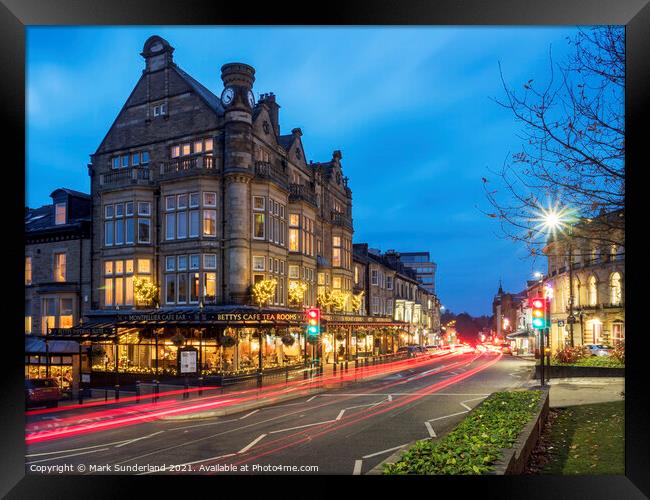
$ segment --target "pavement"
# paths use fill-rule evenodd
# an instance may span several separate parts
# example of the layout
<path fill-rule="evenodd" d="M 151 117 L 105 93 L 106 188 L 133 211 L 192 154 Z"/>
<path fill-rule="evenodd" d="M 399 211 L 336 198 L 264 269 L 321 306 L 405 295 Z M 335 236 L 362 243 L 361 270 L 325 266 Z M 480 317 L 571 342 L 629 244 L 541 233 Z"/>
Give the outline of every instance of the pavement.
<path fill-rule="evenodd" d="M 219 416 L 205 416 L 197 421 L 191 418 L 192 413 L 203 412 L 205 406 L 250 404 L 254 398 L 245 391 L 225 395 L 205 393 L 185 400 L 172 398 L 158 403 L 109 405 L 92 408 L 71 409 L 28 415 L 27 474 L 97 474 L 147 474 L 151 473 L 178 474 L 250 473 L 289 474 L 365 474 L 391 454 L 417 439 L 434 438 L 449 431 L 475 406 L 492 392 L 522 387 L 528 379 L 531 363 L 498 354 L 468 352 L 451 354 L 399 365 L 399 369 L 375 372 L 367 379 L 359 372 L 355 383 L 352 368 L 336 383 L 320 387 L 303 384 L 277 388 L 274 394 L 265 396 L 267 405 Z M 189 418 L 178 421 L 161 419 L 164 414 L 186 413 Z M 293 392 L 291 400 L 279 400 Z"/>
<path fill-rule="evenodd" d="M 624 377 L 588 377 L 583 378 L 573 378 L 551 379 L 550 384 L 549 403 L 550 407 L 562 407 L 606 402 L 619 401 L 624 399 L 623 393 L 625 389 L 625 381 Z"/>

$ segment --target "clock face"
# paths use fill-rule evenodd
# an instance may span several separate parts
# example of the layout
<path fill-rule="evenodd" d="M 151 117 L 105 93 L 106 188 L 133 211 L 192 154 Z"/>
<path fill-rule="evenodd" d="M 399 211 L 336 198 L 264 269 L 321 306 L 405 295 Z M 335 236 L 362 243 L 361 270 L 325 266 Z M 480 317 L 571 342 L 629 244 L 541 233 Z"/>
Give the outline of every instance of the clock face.
<path fill-rule="evenodd" d="M 222 93 L 221 98 L 222 102 L 224 105 L 228 105 L 233 101 L 234 97 L 234 89 L 231 87 L 226 87 Z"/>
<path fill-rule="evenodd" d="M 253 108 L 255 103 L 254 94 L 249 90 L 247 94 L 248 102 L 251 108 Z"/>

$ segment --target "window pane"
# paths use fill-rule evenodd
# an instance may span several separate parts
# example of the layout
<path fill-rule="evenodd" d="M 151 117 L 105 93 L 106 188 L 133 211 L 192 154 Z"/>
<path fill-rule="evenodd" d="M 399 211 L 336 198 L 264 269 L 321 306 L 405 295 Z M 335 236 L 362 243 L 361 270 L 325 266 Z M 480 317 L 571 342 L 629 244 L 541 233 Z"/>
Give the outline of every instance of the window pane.
<path fill-rule="evenodd" d="M 200 283 L 199 278 L 199 273 L 190 273 L 190 302 L 198 302 L 199 298 L 199 287 Z"/>
<path fill-rule="evenodd" d="M 187 208 L 188 199 L 188 195 L 186 194 L 180 194 L 182 195 L 178 195 L 177 203 L 177 207 L 178 209 L 182 209 Z"/>
<path fill-rule="evenodd" d="M 191 193 L 189 199 L 189 205 L 192 209 L 199 206 L 199 193 Z"/>
<path fill-rule="evenodd" d="M 178 145 L 174 145 L 176 146 L 172 146 L 171 153 L 172 158 L 175 158 L 179 156 L 180 154 L 180 146 Z"/>
<path fill-rule="evenodd" d="M 213 149 L 213 140 L 210 138 L 205 140 L 205 151 L 212 151 Z"/>
<path fill-rule="evenodd" d="M 125 262 L 125 271 L 128 275 L 130 273 L 132 274 L 134 270 L 134 265 L 133 267 L 134 262 L 133 259 L 127 259 Z"/>
<path fill-rule="evenodd" d="M 138 202 L 138 215 L 142 215 L 146 216 L 150 215 L 150 203 L 148 202 Z"/>
<path fill-rule="evenodd" d="M 112 305 L 113 303 L 113 282 L 112 278 L 107 278 L 104 280 L 105 300 L 105 305 Z"/>
<path fill-rule="evenodd" d="M 117 219 L 115 222 L 115 245 L 120 245 L 124 243 L 124 220 L 122 219 Z"/>
<path fill-rule="evenodd" d="M 265 257 L 263 256 L 253 256 L 253 270 L 258 271 L 264 271 L 265 267 Z"/>
<path fill-rule="evenodd" d="M 54 275 L 55 281 L 60 282 L 66 282 L 66 253 L 58 253 L 54 255 L 55 262 Z"/>
<path fill-rule="evenodd" d="M 149 153 L 146 151 L 141 152 L 142 164 L 147 165 L 149 162 Z"/>
<path fill-rule="evenodd" d="M 292 227 L 298 227 L 299 225 L 299 214 L 290 214 L 289 217 L 289 226 Z"/>
<path fill-rule="evenodd" d="M 133 305 L 134 303 L 133 292 L 133 276 L 127 276 L 125 279 L 125 288 L 126 286 L 125 295 L 126 293 L 125 300 L 125 304 L 128 305 Z"/>
<path fill-rule="evenodd" d="M 256 210 L 264 210 L 265 206 L 265 198 L 263 197 L 253 197 L 253 209 Z"/>
<path fill-rule="evenodd" d="M 203 210 L 203 234 L 206 236 L 216 236 L 216 210 Z"/>
<path fill-rule="evenodd" d="M 190 155 L 191 151 L 190 150 L 190 143 L 187 143 L 182 145 L 182 155 L 185 156 Z"/>
<path fill-rule="evenodd" d="M 150 243 L 150 219 L 138 218 L 138 243 Z"/>
<path fill-rule="evenodd" d="M 165 215 L 166 225 L 166 240 L 173 240 L 175 235 L 176 213 L 169 213 Z"/>
<path fill-rule="evenodd" d="M 189 213 L 190 222 L 189 220 L 189 237 L 199 237 L 199 225 L 200 227 L 199 218 L 199 210 L 191 210 Z"/>
<path fill-rule="evenodd" d="M 115 204 L 115 217 L 122 217 L 124 214 L 124 204 L 122 203 L 118 203 L 120 204 Z"/>
<path fill-rule="evenodd" d="M 187 238 L 187 211 L 182 211 L 177 213 L 177 238 L 182 239 Z"/>
<path fill-rule="evenodd" d="M 207 272 L 209 273 L 204 273 L 204 301 L 207 303 L 214 303 L 216 299 L 216 273 L 212 272 Z"/>
<path fill-rule="evenodd" d="M 131 217 L 126 219 L 126 244 L 130 244 L 134 243 L 134 219 Z"/>
<path fill-rule="evenodd" d="M 181 271 L 183 270 L 187 270 L 187 256 L 185 255 L 181 255 L 183 256 L 178 256 L 178 270 Z"/>
<path fill-rule="evenodd" d="M 114 206 L 112 205 L 107 205 L 104 207 L 105 211 L 105 218 L 112 218 L 114 215 Z"/>
<path fill-rule="evenodd" d="M 209 207 L 216 207 L 216 193 L 212 192 L 204 192 L 203 195 L 203 202 L 204 206 Z"/>
<path fill-rule="evenodd" d="M 112 246 L 114 242 L 114 224 L 112 221 L 109 221 L 105 222 L 105 245 L 108 246 Z"/>
<path fill-rule="evenodd" d="M 203 256 L 204 262 L 204 269 L 216 269 L 216 254 L 206 254 Z"/>
<path fill-rule="evenodd" d="M 165 199 L 165 208 L 167 211 L 176 209 L 176 197 L 174 196 L 166 196 Z"/>
<path fill-rule="evenodd" d="M 151 263 L 150 259 L 138 259 L 138 272 L 141 273 L 146 274 L 150 274 L 151 270 Z"/>
<path fill-rule="evenodd" d="M 119 168 L 120 162 L 119 157 L 113 157 L 112 162 L 112 168 L 116 169 Z"/>
<path fill-rule="evenodd" d="M 199 269 L 200 263 L 200 259 L 199 261 L 200 256 L 198 254 L 194 254 L 190 256 L 190 269 Z"/>
<path fill-rule="evenodd" d="M 128 167 L 129 163 L 129 156 L 127 155 L 121 157 L 121 166 L 124 167 Z"/>
<path fill-rule="evenodd" d="M 181 272 L 178 276 L 178 303 L 187 303 L 187 274 Z"/>
<path fill-rule="evenodd" d="M 117 260 L 119 261 L 115 261 L 115 274 L 123 274 L 123 261 L 121 260 Z"/>
<path fill-rule="evenodd" d="M 111 261 L 106 261 L 105 263 L 105 267 L 104 271 L 105 275 L 112 275 L 113 273 L 113 262 Z"/>
<path fill-rule="evenodd" d="M 115 278 L 115 289 L 114 291 L 115 295 L 115 305 L 123 305 L 123 278 L 119 277 L 120 278 Z"/>
<path fill-rule="evenodd" d="M 169 304 L 175 303 L 176 299 L 176 274 L 170 274 L 166 276 L 166 303 Z"/>
<path fill-rule="evenodd" d="M 132 159 L 132 165 L 135 166 L 139 165 L 140 161 L 140 157 L 139 153 L 133 153 L 132 156 L 131 161 Z"/>
<path fill-rule="evenodd" d="M 299 251 L 299 230 L 297 229 L 290 228 L 289 231 L 289 250 L 292 251 Z"/>
<path fill-rule="evenodd" d="M 174 256 L 167 256 L 166 259 L 166 271 L 174 271 L 175 269 L 176 261 L 176 257 Z"/>
<path fill-rule="evenodd" d="M 125 215 L 128 216 L 132 216 L 133 214 L 134 203 L 132 202 L 126 202 L 125 205 Z"/>
<path fill-rule="evenodd" d="M 203 145 L 202 141 L 195 141 L 194 144 L 194 153 L 201 153 L 203 150 Z"/>
<path fill-rule="evenodd" d="M 265 235 L 265 214 L 261 213 L 256 213 L 254 216 L 254 237 L 260 239 L 264 239 Z"/>

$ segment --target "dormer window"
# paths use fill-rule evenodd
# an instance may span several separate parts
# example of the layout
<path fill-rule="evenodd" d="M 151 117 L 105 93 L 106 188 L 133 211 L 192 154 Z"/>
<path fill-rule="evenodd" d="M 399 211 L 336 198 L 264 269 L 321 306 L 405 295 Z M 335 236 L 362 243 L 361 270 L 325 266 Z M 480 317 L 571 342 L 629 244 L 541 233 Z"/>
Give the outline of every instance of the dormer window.
<path fill-rule="evenodd" d="M 156 117 L 161 116 L 167 114 L 167 107 L 165 103 L 157 105 L 156 104 L 153 108 L 153 116 Z"/>
<path fill-rule="evenodd" d="M 57 203 L 55 206 L 55 225 L 65 224 L 66 222 L 66 204 L 64 203 Z"/>

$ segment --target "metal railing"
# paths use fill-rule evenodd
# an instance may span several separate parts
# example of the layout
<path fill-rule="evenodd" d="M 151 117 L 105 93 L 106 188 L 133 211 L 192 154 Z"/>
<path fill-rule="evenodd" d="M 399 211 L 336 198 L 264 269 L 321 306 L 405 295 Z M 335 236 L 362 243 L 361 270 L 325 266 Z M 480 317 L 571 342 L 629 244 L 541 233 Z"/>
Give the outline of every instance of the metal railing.
<path fill-rule="evenodd" d="M 187 173 L 208 172 L 216 172 L 217 168 L 213 155 L 202 154 L 198 155 L 179 158 L 166 161 L 160 164 L 160 177 L 162 178 Z"/>
<path fill-rule="evenodd" d="M 346 215 L 340 212 L 332 211 L 331 214 L 331 218 L 332 224 L 339 226 L 346 227 L 352 229 L 352 219 Z"/>

